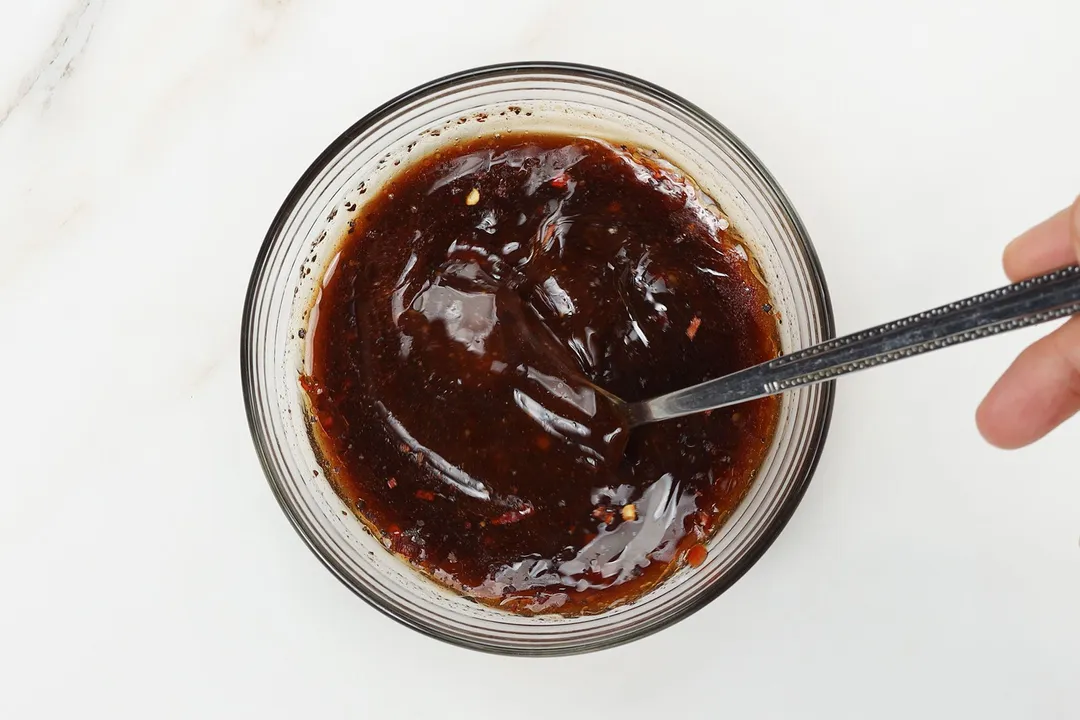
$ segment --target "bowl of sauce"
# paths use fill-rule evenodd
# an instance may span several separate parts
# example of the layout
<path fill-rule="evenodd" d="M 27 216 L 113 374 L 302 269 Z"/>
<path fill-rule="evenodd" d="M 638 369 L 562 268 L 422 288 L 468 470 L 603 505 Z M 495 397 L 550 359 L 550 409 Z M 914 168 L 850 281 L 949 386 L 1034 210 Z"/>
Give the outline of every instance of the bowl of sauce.
<path fill-rule="evenodd" d="M 821 268 L 798 217 L 763 165 L 724 127 L 688 102 L 643 81 L 601 69 L 544 63 L 488 67 L 437 80 L 385 104 L 338 137 L 303 176 L 275 218 L 254 269 L 243 316 L 242 369 L 249 424 L 272 490 L 302 538 L 334 574 L 377 609 L 422 632 L 470 648 L 512 654 L 565 654 L 609 647 L 664 628 L 716 598 L 757 560 L 789 519 L 811 477 L 827 431 L 833 390 L 827 385 L 627 431 L 604 395 L 635 401 L 724 375 L 832 336 L 832 316 Z"/>

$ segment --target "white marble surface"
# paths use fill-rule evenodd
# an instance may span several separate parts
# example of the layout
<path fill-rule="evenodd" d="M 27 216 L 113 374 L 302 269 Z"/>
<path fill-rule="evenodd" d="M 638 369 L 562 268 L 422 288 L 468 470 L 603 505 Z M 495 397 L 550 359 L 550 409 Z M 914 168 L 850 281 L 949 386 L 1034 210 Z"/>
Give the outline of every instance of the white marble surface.
<path fill-rule="evenodd" d="M 929 356 L 843 380 L 826 457 L 796 517 L 766 557 L 728 593 L 691 619 L 646 640 L 602 654 L 548 661 L 498 659 L 438 644 L 391 622 L 350 594 L 308 553 L 275 504 L 250 445 L 239 384 L 239 318 L 248 274 L 267 224 L 300 172 L 336 134 L 383 100 L 432 77 L 474 65 L 518 59 L 563 59 L 603 65 L 646 77 L 692 99 L 721 119 L 757 151 L 792 197 L 817 244 L 831 284 L 840 331 L 852 330 L 997 285 L 999 248 L 1015 233 L 1070 202 L 1080 188 L 1080 6 L 1074 0 L 641 2 L 435 3 L 342 0 L 0 0 L 0 321 L 6 408 L 0 416 L 0 717 L 597 717 L 746 718 L 1080 718 L 1080 421 L 1023 453 L 1005 454 L 983 445 L 971 419 L 979 396 L 1034 331 Z"/>

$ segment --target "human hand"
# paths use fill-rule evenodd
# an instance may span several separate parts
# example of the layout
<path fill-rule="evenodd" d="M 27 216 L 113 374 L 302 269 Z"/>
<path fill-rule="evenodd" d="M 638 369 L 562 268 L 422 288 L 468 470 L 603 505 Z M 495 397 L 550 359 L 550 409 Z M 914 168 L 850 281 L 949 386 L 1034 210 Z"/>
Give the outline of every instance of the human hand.
<path fill-rule="evenodd" d="M 986 396 L 977 412 L 977 424 L 984 438 L 993 445 L 1007 449 L 1019 448 L 1035 442 L 1080 411 L 1080 316 L 1075 316 L 1049 335 L 1033 344 L 1021 354 Z M 1003 260 L 1006 274 L 1015 283 L 1080 261 L 1080 197 L 1073 205 L 1019 236 L 1006 247 Z"/>

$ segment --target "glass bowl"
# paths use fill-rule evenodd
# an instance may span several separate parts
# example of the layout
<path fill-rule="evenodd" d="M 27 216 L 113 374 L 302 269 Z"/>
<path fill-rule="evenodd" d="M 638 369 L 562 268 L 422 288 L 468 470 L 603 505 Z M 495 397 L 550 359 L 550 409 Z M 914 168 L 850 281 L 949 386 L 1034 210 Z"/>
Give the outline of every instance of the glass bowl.
<path fill-rule="evenodd" d="M 403 164 L 457 138 L 507 129 L 556 131 L 606 138 L 657 151 L 685 171 L 719 206 L 757 259 L 779 314 L 782 349 L 787 352 L 833 337 L 831 306 L 822 272 L 806 231 L 787 198 L 764 166 L 732 133 L 696 106 L 650 83 L 609 70 L 567 64 L 523 63 L 468 70 L 430 83 L 395 98 L 356 123 L 332 143 L 300 178 L 274 219 L 256 260 L 245 303 L 241 343 L 242 386 L 252 436 L 270 485 L 287 517 L 317 557 L 346 585 L 380 611 L 427 635 L 470 648 L 515 655 L 560 655 L 609 647 L 654 633 L 704 606 L 740 578 L 771 544 L 791 516 L 812 477 L 828 428 L 833 400 L 832 383 L 785 393 L 777 433 L 747 497 L 708 544 L 708 559 L 697 568 L 683 567 L 640 599 L 600 614 L 576 617 L 516 615 L 471 601 L 430 581 L 385 549 L 349 510 L 324 477 L 310 433 L 307 405 L 297 380 L 309 355 L 304 329 L 351 215 Z"/>

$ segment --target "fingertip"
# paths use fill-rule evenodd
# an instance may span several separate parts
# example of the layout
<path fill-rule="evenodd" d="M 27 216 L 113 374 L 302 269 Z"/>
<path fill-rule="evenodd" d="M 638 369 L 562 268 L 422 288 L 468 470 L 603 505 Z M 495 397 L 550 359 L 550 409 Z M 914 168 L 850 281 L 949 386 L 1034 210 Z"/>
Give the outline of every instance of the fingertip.
<path fill-rule="evenodd" d="M 1005 274 L 1010 282 L 1018 282 L 1024 278 L 1025 269 L 1026 263 L 1023 262 L 1024 246 L 1024 236 L 1020 236 L 1008 243 L 1005 248 L 1002 255 L 1002 266 Z"/>
<path fill-rule="evenodd" d="M 977 427 L 988 443 L 1003 449 L 1018 449 L 1034 443 L 1080 411 L 1080 315 L 1072 319 L 1022 352 L 992 388 L 976 412 Z"/>
<path fill-rule="evenodd" d="M 1002 422 L 1002 413 L 996 408 L 1000 404 L 995 397 L 995 393 L 992 389 L 977 408 L 975 416 L 976 426 L 980 434 L 987 443 L 1001 450 L 1016 450 L 1027 444 L 1018 441 L 1007 422 Z"/>
<path fill-rule="evenodd" d="M 1077 262 L 1080 262 L 1080 195 L 1078 195 L 1071 208 L 1071 235 L 1073 247 L 1076 257 Z"/>
<path fill-rule="evenodd" d="M 1077 204 L 1065 208 L 1043 222 L 1022 233 L 1007 245 L 1003 251 L 1002 262 L 1007 277 L 1014 283 L 1076 262 L 1076 249 L 1070 239 L 1076 236 L 1074 232 Z"/>

